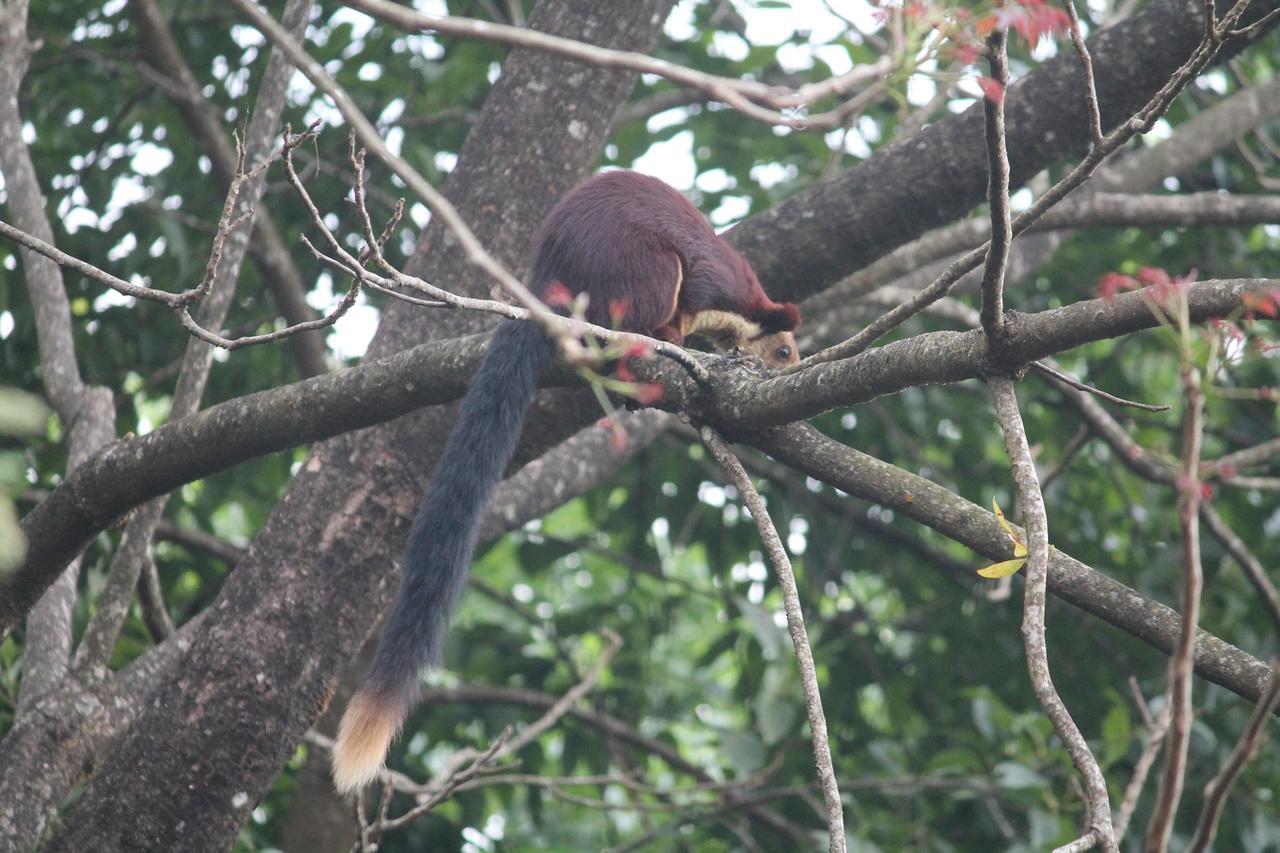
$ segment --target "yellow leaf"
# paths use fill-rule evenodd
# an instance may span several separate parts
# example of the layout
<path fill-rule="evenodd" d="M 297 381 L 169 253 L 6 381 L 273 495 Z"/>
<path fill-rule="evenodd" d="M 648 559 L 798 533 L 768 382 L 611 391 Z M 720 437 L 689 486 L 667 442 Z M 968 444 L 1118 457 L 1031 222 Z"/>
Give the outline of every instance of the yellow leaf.
<path fill-rule="evenodd" d="M 1002 510 L 993 497 L 992 504 L 993 510 L 999 524 L 1009 537 L 1013 544 L 1015 556 L 1024 558 L 1028 555 L 1028 551 L 1024 543 L 1020 540 L 1007 520 Z M 1011 574 L 1018 569 L 1015 568 L 1008 573 Z"/>
<path fill-rule="evenodd" d="M 1026 562 L 1026 558 L 1020 558 L 996 563 L 978 570 L 977 573 L 983 577 L 995 579 L 1006 577 L 1015 573 L 1021 569 Z"/>
<path fill-rule="evenodd" d="M 993 510 L 998 522 L 1004 531 L 1012 538 L 1014 538 L 1014 533 L 1005 516 L 1002 510 L 993 497 L 992 502 Z"/>

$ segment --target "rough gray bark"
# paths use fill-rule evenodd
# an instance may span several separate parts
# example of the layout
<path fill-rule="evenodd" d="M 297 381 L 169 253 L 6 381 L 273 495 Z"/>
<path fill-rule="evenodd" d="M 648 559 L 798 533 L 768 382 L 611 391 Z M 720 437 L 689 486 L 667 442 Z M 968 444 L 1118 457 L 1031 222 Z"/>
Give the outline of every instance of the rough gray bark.
<path fill-rule="evenodd" d="M 746 252 L 776 298 L 796 298 L 815 291 L 984 199 L 985 182 L 971 173 L 983 169 L 982 121 L 980 109 L 943 120 L 903 143 L 879 152 L 867 162 L 749 219 L 728 233 Z M 542 162 L 543 177 L 531 178 L 521 164 L 530 164 L 550 128 L 557 128 L 579 147 L 583 124 L 578 100 L 555 99 L 555 92 L 535 92 L 560 121 L 543 119 L 526 134 L 508 134 L 491 124 L 478 125 L 468 142 L 483 138 L 496 147 L 494 159 L 477 168 L 467 146 L 450 187 L 466 187 L 465 197 L 454 192 L 473 224 L 484 224 L 497 256 L 511 261 L 524 255 L 527 232 L 518 227 L 517 215 L 539 217 L 551 198 L 575 181 L 571 170 Z M 1163 0 L 1090 40 L 1106 122 L 1146 101 L 1199 38 L 1200 5 L 1187 12 L 1185 0 Z M 1011 90 L 1008 117 L 1010 146 L 1027 144 L 1014 153 L 1014 177 L 1032 173 L 1067 153 L 1085 148 L 1087 122 L 1066 121 L 1075 101 L 1064 92 L 1078 94 L 1074 54 L 1065 54 L 1033 72 Z M 23 524 L 33 543 L 48 529 L 51 562 L 67 562 L 95 528 L 80 505 L 38 506 Z M 476 329 L 481 322 L 463 315 L 415 311 L 399 304 L 390 307 L 370 356 L 393 351 L 422 338 L 418 331 L 433 322 L 441 336 Z M 468 293 L 484 293 L 490 286 L 461 261 L 449 237 L 432 230 L 423 238 L 411 269 L 417 270 L 431 252 L 437 281 Z M 48 567 L 27 565 L 0 587 L 0 633 L 10 628 L 49 581 L 42 578 Z M 562 426 L 571 409 L 561 409 L 560 419 L 530 417 L 526 444 L 547 448 L 587 421 L 588 401 L 579 419 Z M 562 79 L 578 84 L 588 70 L 562 63 Z M 1256 0 L 1246 21 L 1280 5 L 1280 0 Z M 386 418 L 408 411 L 385 399 L 361 402 L 382 407 Z M 433 397 L 428 389 L 417 388 L 419 405 L 453 397 Z M 48 523 L 45 517 L 66 512 L 68 523 Z M 587 36 L 601 24 L 589 20 L 583 23 Z"/>
<path fill-rule="evenodd" d="M 11 629 L 40 590 L 89 538 L 130 507 L 241 460 L 377 424 L 425 404 L 457 400 L 482 356 L 487 338 L 475 336 L 452 341 L 428 343 L 376 362 L 218 404 L 195 417 L 110 446 L 66 480 L 22 520 L 31 553 L 21 569 L 0 585 L 0 631 Z M 683 370 L 663 360 L 636 365 L 640 378 L 665 384 L 666 393 L 659 406 L 675 411 L 691 410 L 720 429 L 758 428 L 785 423 L 843 405 L 851 405 L 915 385 L 954 382 L 981 376 L 988 367 L 985 347 L 979 333 L 938 332 L 894 342 L 839 362 L 819 366 L 795 375 L 762 380 L 748 370 L 719 369 L 709 390 L 690 384 Z M 1110 300 L 1092 300 L 1015 319 L 1009 342 L 1010 357 L 1033 360 L 1093 341 L 1147 328 L 1157 322 L 1137 293 L 1127 293 Z M 1274 280 L 1200 281 L 1189 291 L 1194 321 L 1224 316 L 1239 307 L 1242 292 L 1269 290 Z M 551 428 L 544 435 L 560 434 L 589 419 L 593 404 L 586 395 L 564 393 L 539 399 L 533 415 Z M 567 381 L 570 373 L 552 371 L 546 382 Z M 537 453 L 537 444 L 525 448 L 519 463 Z"/>
<path fill-rule="evenodd" d="M 192 654 L 201 669 L 188 681 L 192 690 L 207 688 L 206 699 L 187 701 L 181 684 L 166 686 L 166 697 L 186 701 L 186 709 L 166 708 L 149 715 L 148 720 L 175 730 L 184 719 L 196 724 L 215 722 L 221 727 L 204 743 L 235 738 L 234 714 L 266 708 L 271 713 L 287 713 L 288 692 L 293 685 L 302 685 L 295 695 L 299 703 L 316 699 L 317 671 L 339 654 L 333 646 L 354 646 L 350 638 L 359 635 L 373 605 L 349 597 L 363 566 L 342 563 L 351 557 L 372 559 L 385 563 L 387 556 L 399 548 L 384 542 L 388 536 L 399 539 L 395 531 L 400 513 L 416 499 L 417 486 L 409 475 L 390 474 L 376 467 L 394 458 L 396 466 L 402 464 L 409 441 L 383 438 L 389 434 L 408 438 L 412 433 L 399 426 L 338 442 L 314 458 L 245 563 L 253 566 L 254 578 L 244 586 L 258 585 L 256 589 L 227 591 L 213 616 L 221 620 L 219 629 Z M 234 645 L 245 633 L 236 628 L 236 606 L 245 606 L 249 628 L 262 631 L 266 624 L 286 633 L 316 628 L 322 635 L 333 628 L 324 618 L 299 612 L 335 600 L 349 600 L 357 611 L 350 615 L 351 623 L 337 626 L 342 636 L 333 641 L 320 635 L 313 659 L 285 649 L 285 655 L 294 663 L 303 663 L 312 670 L 298 676 L 299 670 L 284 673 L 286 682 L 271 681 L 265 671 L 259 689 L 269 696 L 259 701 L 252 698 L 253 684 L 235 681 L 237 667 L 253 665 L 255 657 L 232 658 L 234 652 L 219 656 L 220 645 Z M 316 597 L 309 586 L 295 589 L 297 601 L 279 597 L 254 611 L 254 591 L 280 596 L 285 584 L 315 581 L 322 574 L 343 574 Z M 201 779 L 202 791 L 190 794 L 185 804 L 199 804 L 203 798 L 226 792 L 233 779 Z M 219 753 L 204 767 L 179 777 L 230 774 L 234 761 Z M 290 729 L 288 721 L 253 722 L 244 734 L 278 733 Z M 253 761 L 244 766 L 253 785 L 258 785 L 262 765 L 272 765 L 274 759 L 249 756 Z M 286 576 L 276 586 L 257 577 L 273 564 L 286 567 Z M 101 793 L 91 788 L 79 812 L 101 805 Z M 144 738 L 131 734 L 122 751 L 133 749 L 134 758 L 148 753 L 135 745 Z M 127 766 L 114 757 L 102 775 L 114 769 L 117 779 L 124 778 Z M 215 699 L 231 698 L 237 705 L 229 710 L 209 707 Z M 518 194 L 522 203 L 528 195 L 523 184 L 520 192 L 492 196 L 503 202 Z M 156 802 L 155 785 L 151 791 L 142 791 L 144 809 Z M 93 823 L 73 813 L 67 827 L 79 820 L 82 831 Z M 398 344 L 391 333 L 381 344 L 393 349 Z M 538 193 L 538 198 L 555 195 L 546 185 Z M 341 498 L 348 487 L 355 494 L 343 505 Z M 920 231 L 913 223 L 905 232 L 908 237 Z M 384 494 L 373 487 L 389 484 L 392 489 Z M 487 175 L 477 175 L 477 183 L 485 187 Z M 123 826 L 123 806 L 114 816 Z M 241 820 L 251 803 L 235 818 Z M 349 518 L 353 529 L 343 528 Z M 476 210 L 468 211 L 474 223 Z M 439 436 L 424 430 L 422 436 Z M 554 80 L 560 86 L 564 74 Z M 272 669 L 269 675 L 274 676 L 281 670 Z M 319 558 L 320 566 L 308 561 Z M 335 515 L 327 526 L 330 511 Z"/>
<path fill-rule="evenodd" d="M 133 517 L 69 673 L 68 658 L 72 644 L 71 615 L 76 598 L 77 565 L 73 562 L 30 613 L 25 646 L 19 724 L 0 745 L 0 764 L 8 771 L 0 777 L 0 801 L 9 805 L 0 821 L 0 846 L 29 850 L 37 844 L 73 785 L 83 780 L 102 745 L 137 713 L 150 680 L 137 681 L 130 690 L 105 666 L 150 546 L 152 529 L 164 506 L 161 497 Z M 74 471 L 114 438 L 114 402 L 110 389 L 85 387 L 79 376 L 71 333 L 72 325 L 60 269 L 35 255 L 25 278 L 42 315 L 39 327 L 46 381 L 64 383 L 47 389 L 65 423 L 71 424 L 69 471 Z M 52 235 L 32 166 L 23 144 L 8 144 L 1 159 L 18 224 L 34 233 Z M 274 57 L 259 92 L 248 144 L 251 157 L 270 152 L 289 71 Z M 240 232 L 229 237 L 212 291 L 201 306 L 200 320 L 213 327 L 219 326 L 231 299 L 247 234 Z M 213 357 L 207 345 L 192 340 L 180 377 L 172 411 L 176 417 L 195 410 Z M 26 50 L 20 30 L 26 11 L 11 8 L 4 43 L 7 61 Z M 8 128 L 18 120 L 16 98 L 4 99 L 0 127 Z M 240 212 L 252 207 L 260 194 L 261 180 L 241 194 Z M 290 7 L 299 26 L 310 0 L 292 0 Z M 21 79 L 14 62 L 6 61 L 5 88 Z M 173 654 L 180 640 L 160 655 Z"/>
<path fill-rule="evenodd" d="M 290 754 L 299 737 L 324 708 L 344 664 L 370 629 L 395 580 L 390 568 L 403 535 L 405 516 L 420 495 L 425 449 L 438 445 L 447 417 L 431 412 L 346 436 L 316 450 L 227 584 L 178 672 L 159 687 L 155 701 L 123 737 L 51 842 L 50 849 L 224 849 Z M 532 228 L 561 193 L 590 169 L 615 109 L 631 89 L 632 76 L 587 70 L 547 56 L 514 51 L 461 155 L 448 194 L 494 253 L 507 262 L 520 258 Z M 603 6 L 593 0 L 545 1 L 534 10 L 530 25 L 599 43 L 642 50 L 652 47 L 670 0 L 648 0 Z M 424 326 L 451 335 L 474 320 L 457 315 L 392 310 L 385 319 L 372 353 L 385 353 L 421 339 Z M 429 230 L 416 257 L 417 270 L 455 290 L 476 293 L 483 286 L 442 236 Z M 281 638 L 306 638 L 295 646 Z"/>

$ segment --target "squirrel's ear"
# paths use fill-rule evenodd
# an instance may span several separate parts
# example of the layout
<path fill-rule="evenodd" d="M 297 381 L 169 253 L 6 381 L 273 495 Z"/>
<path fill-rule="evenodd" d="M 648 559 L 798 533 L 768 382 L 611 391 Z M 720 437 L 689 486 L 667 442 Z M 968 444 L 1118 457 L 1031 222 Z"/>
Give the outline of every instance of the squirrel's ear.
<path fill-rule="evenodd" d="M 778 332 L 794 331 L 800 323 L 800 315 L 797 307 L 791 303 L 781 303 L 758 319 L 764 333 L 771 334 Z"/>

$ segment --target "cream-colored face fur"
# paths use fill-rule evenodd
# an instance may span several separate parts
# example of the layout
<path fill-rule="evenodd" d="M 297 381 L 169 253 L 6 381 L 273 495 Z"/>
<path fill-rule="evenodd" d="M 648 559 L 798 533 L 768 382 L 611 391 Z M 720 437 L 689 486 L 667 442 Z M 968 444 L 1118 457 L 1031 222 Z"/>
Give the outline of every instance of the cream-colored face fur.
<path fill-rule="evenodd" d="M 798 363 L 799 356 L 794 334 L 788 331 L 764 335 L 759 324 L 746 320 L 743 316 L 727 312 L 709 310 L 682 317 L 680 324 L 682 334 L 699 336 L 705 338 L 722 350 L 727 351 L 737 348 L 761 358 L 770 369 L 779 369 Z"/>
<path fill-rule="evenodd" d="M 799 363 L 799 353 L 794 335 L 790 330 L 757 337 L 740 344 L 741 349 L 761 358 L 768 367 L 777 370 Z"/>

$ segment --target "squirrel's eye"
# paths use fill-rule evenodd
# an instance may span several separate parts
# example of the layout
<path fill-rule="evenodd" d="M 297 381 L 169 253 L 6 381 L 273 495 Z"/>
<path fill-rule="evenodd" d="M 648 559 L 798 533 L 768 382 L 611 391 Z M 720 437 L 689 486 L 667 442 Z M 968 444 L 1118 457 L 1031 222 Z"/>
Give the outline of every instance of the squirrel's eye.
<path fill-rule="evenodd" d="M 791 355 L 791 348 L 788 346 L 781 346 L 776 352 L 777 358 L 784 360 L 789 359 Z"/>

